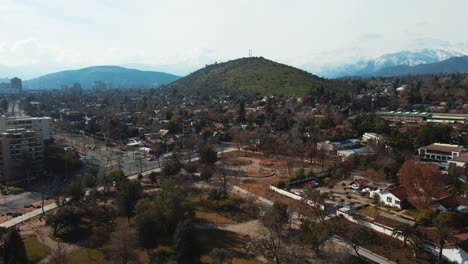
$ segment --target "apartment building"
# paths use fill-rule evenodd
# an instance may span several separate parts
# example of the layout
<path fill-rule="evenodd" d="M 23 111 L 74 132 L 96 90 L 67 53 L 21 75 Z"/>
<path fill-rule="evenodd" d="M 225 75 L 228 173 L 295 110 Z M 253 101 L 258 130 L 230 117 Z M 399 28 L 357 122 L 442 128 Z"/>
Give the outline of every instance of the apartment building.
<path fill-rule="evenodd" d="M 34 131 L 41 136 L 42 140 L 47 141 L 51 140 L 52 136 L 51 135 L 51 131 L 52 119 L 49 117 L 10 117 L 0 116 L 0 133 L 5 132 L 10 129 L 18 129 L 22 128 L 28 130 Z"/>
<path fill-rule="evenodd" d="M 0 134 L 0 180 L 9 184 L 22 181 L 36 178 L 44 172 L 43 166 L 44 158 L 44 144 L 42 139 L 38 134 L 33 131 L 22 128 L 17 129 L 9 129 Z"/>

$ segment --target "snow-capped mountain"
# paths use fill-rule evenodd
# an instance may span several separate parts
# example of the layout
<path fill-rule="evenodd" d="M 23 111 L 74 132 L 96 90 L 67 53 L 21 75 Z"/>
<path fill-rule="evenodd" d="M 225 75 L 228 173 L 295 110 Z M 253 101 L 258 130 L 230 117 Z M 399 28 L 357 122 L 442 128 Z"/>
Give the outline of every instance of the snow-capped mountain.
<path fill-rule="evenodd" d="M 452 57 L 457 57 L 464 56 L 463 53 L 438 49 L 424 49 L 417 51 L 403 51 L 395 53 L 385 54 L 374 59 L 365 60 L 361 60 L 355 63 L 332 67 L 328 67 L 327 69 L 323 69 L 322 72 L 318 72 L 319 75 L 329 78 L 334 78 L 346 76 L 367 76 L 381 69 L 391 67 L 402 65 L 409 66 L 413 66 L 423 64 L 439 62 Z"/>

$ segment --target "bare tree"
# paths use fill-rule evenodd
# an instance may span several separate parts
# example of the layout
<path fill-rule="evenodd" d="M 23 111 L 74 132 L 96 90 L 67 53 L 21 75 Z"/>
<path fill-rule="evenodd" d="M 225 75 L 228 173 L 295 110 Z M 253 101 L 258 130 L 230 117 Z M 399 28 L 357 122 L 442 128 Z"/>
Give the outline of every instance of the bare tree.
<path fill-rule="evenodd" d="M 137 258 L 136 254 L 134 250 L 136 245 L 135 244 L 136 238 L 134 230 L 129 228 L 125 228 L 117 231 L 111 234 L 111 255 L 115 263 L 127 264 L 130 261 L 134 260 Z"/>
<path fill-rule="evenodd" d="M 50 263 L 55 264 L 64 264 L 68 263 L 67 253 L 65 248 L 63 244 L 59 242 L 57 242 L 56 248 L 53 250 L 52 251 L 50 255 Z"/>

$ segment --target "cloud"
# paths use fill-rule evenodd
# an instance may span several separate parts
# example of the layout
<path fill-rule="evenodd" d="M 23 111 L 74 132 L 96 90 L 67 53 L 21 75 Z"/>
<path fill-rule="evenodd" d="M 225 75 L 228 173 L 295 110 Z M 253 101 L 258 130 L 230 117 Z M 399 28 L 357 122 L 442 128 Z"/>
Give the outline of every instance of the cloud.
<path fill-rule="evenodd" d="M 368 34 L 364 34 L 358 37 L 358 40 L 375 40 L 384 38 L 385 37 L 381 34 L 375 33 L 366 33 Z"/>

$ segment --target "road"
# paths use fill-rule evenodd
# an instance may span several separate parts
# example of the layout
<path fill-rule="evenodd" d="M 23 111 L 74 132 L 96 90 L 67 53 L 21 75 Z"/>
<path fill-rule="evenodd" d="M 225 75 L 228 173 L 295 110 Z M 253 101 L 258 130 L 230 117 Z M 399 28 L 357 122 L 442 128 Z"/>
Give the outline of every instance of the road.
<path fill-rule="evenodd" d="M 25 192 L 20 194 L 14 195 L 0 195 L 0 214 L 5 214 L 9 212 L 12 212 L 18 209 L 22 208 L 26 205 L 30 205 L 32 203 L 36 201 L 41 200 L 42 196 L 40 193 L 32 192 Z"/>

